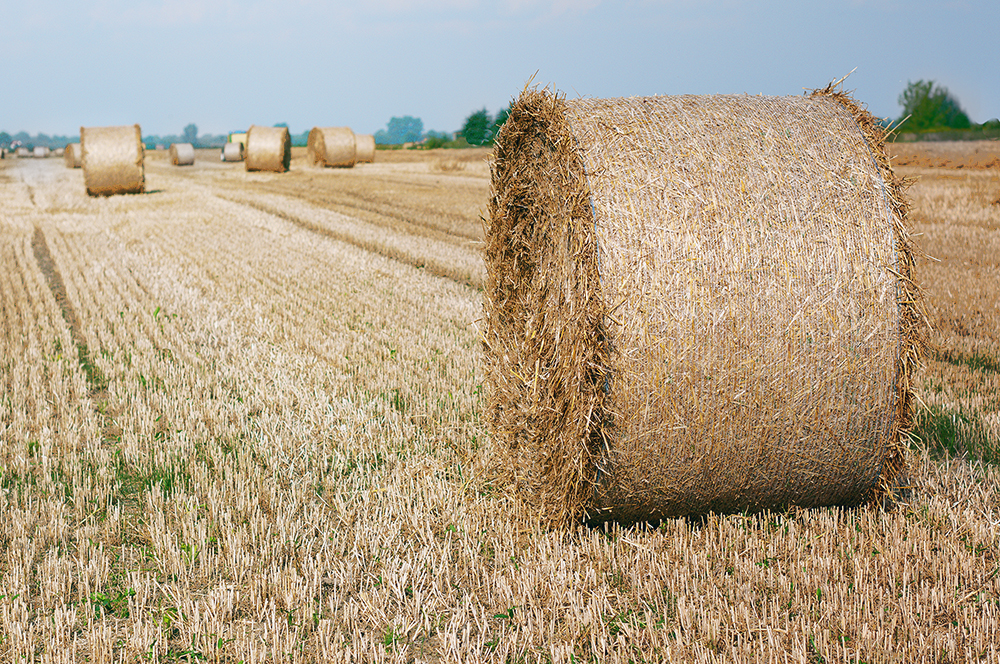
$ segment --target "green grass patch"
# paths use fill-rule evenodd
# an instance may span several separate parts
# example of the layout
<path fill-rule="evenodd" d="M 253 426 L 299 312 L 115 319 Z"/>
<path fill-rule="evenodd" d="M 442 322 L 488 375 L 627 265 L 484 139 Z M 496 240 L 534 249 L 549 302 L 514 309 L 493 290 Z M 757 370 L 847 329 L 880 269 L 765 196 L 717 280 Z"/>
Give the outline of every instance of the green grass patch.
<path fill-rule="evenodd" d="M 974 371 L 978 371 L 986 373 L 1000 373 L 1000 361 L 990 356 L 976 353 L 967 354 L 951 350 L 943 350 L 935 353 L 935 360 L 945 362 L 957 366 L 964 366 Z"/>
<path fill-rule="evenodd" d="M 954 409 L 935 405 L 927 409 L 920 408 L 916 414 L 912 435 L 920 444 L 925 445 L 936 455 L 968 456 L 990 463 L 1000 462 L 1000 443 L 991 439 L 987 429 L 975 414 L 960 408 Z"/>

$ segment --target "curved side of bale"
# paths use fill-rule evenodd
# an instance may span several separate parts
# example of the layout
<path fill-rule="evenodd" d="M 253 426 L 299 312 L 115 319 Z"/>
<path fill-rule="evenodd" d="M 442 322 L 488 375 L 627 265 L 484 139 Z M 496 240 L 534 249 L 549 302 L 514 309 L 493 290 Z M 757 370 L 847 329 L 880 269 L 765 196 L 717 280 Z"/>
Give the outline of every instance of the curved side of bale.
<path fill-rule="evenodd" d="M 195 151 L 192 143 L 171 143 L 169 150 L 169 156 L 171 164 L 175 166 L 193 165 L 195 160 Z"/>
<path fill-rule="evenodd" d="M 309 134 L 307 145 L 307 159 L 309 164 L 317 166 L 338 167 L 353 167 L 357 160 L 355 136 L 352 130 L 348 127 L 314 127 Z"/>
<path fill-rule="evenodd" d="M 81 128 L 81 161 L 87 193 L 93 196 L 145 192 L 144 170 L 144 146 L 141 140 L 141 132 L 139 124 L 127 126 Z"/>
<path fill-rule="evenodd" d="M 26 157 L 31 157 L 31 152 L 25 147 L 18 147 L 15 151 L 15 156 L 19 158 Z"/>
<path fill-rule="evenodd" d="M 36 146 L 33 150 L 33 158 L 48 158 L 50 151 L 48 147 L 44 146 Z"/>
<path fill-rule="evenodd" d="M 233 162 L 242 161 L 244 158 L 244 148 L 242 142 L 229 142 L 224 145 L 222 155 L 222 160 L 228 162 Z"/>
<path fill-rule="evenodd" d="M 286 172 L 289 168 L 291 157 L 291 142 L 288 127 L 268 127 L 252 125 L 247 134 L 247 142 L 244 154 L 245 167 L 247 171 L 263 171 Z"/>
<path fill-rule="evenodd" d="M 644 520 L 699 513 L 863 503 L 881 497 L 903 469 L 903 433 L 912 422 L 910 374 L 922 350 L 921 295 L 914 285 L 901 184 L 891 173 L 876 123 L 847 96 L 828 89 L 810 97 L 692 96 L 569 101 L 543 92 L 529 90 L 518 100 L 496 141 L 486 252 L 486 353 L 488 420 L 501 466 L 549 522 L 582 517 L 591 522 Z"/>
<path fill-rule="evenodd" d="M 64 157 L 65 163 L 68 168 L 80 168 L 82 165 L 82 146 L 78 143 L 70 143 L 66 145 L 64 152 Z"/>
<path fill-rule="evenodd" d="M 373 163 L 375 158 L 376 146 L 373 135 L 368 134 L 364 135 L 355 135 L 357 158 L 357 163 Z"/>

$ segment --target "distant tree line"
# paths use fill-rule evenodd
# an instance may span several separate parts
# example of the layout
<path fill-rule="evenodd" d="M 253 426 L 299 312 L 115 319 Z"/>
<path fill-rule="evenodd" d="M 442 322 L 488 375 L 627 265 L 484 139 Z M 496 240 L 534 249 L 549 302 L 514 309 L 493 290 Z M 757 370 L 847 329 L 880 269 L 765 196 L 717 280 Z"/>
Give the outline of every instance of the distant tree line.
<path fill-rule="evenodd" d="M 972 130 L 989 131 L 1000 130 L 1000 120 L 994 118 L 980 125 L 972 123 L 956 98 L 943 86 L 937 85 L 933 80 L 919 80 L 915 82 L 908 82 L 907 86 L 898 98 L 902 113 L 896 124 L 902 132 L 913 133 L 921 133 L 938 132 L 942 130 Z"/>

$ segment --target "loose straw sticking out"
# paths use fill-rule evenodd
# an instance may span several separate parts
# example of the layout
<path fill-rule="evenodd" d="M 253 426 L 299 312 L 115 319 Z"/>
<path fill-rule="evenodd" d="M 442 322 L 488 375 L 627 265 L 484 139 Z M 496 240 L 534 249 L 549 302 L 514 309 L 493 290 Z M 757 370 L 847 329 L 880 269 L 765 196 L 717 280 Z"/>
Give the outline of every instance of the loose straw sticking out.
<path fill-rule="evenodd" d="M 287 127 L 267 127 L 254 125 L 250 127 L 247 136 L 247 142 L 244 154 L 246 171 L 263 171 L 286 172 L 289 168 L 291 157 L 291 144 L 289 131 Z"/>
<path fill-rule="evenodd" d="M 195 151 L 192 143 L 171 143 L 169 150 L 169 157 L 172 165 L 176 166 L 193 165 L 195 160 Z"/>
<path fill-rule="evenodd" d="M 353 167 L 357 160 L 357 152 L 354 132 L 348 127 L 315 127 L 309 132 L 307 147 L 307 160 L 309 164 L 317 166 L 340 167 Z"/>
<path fill-rule="evenodd" d="M 233 162 L 242 161 L 244 158 L 244 147 L 242 142 L 236 141 L 238 142 L 229 142 L 224 145 L 222 155 L 222 161 Z"/>
<path fill-rule="evenodd" d="M 80 168 L 82 165 L 82 151 L 80 143 L 70 143 L 65 146 L 64 157 L 67 168 Z"/>
<path fill-rule="evenodd" d="M 357 158 L 358 163 L 373 163 L 375 158 L 376 146 L 373 135 L 355 135 Z"/>
<path fill-rule="evenodd" d="M 486 252 L 485 342 L 488 419 L 500 467 L 546 520 L 633 521 L 718 511 L 857 504 L 883 497 L 902 471 L 903 432 L 911 425 L 911 374 L 922 348 L 921 297 L 914 284 L 901 183 L 891 173 L 875 121 L 845 94 L 826 89 L 807 97 L 693 96 L 569 101 L 545 92 L 525 91 L 496 140 Z"/>
<path fill-rule="evenodd" d="M 141 128 L 137 125 L 126 126 L 81 128 L 82 165 L 87 193 L 93 196 L 144 192 L 145 187 L 144 172 L 144 146 L 141 140 Z"/>

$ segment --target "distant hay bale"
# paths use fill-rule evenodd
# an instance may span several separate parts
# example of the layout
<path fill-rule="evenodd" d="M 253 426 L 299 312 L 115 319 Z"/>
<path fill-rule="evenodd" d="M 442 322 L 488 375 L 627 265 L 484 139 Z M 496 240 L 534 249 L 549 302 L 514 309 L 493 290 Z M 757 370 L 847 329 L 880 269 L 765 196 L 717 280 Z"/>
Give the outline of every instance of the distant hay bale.
<path fill-rule="evenodd" d="M 242 142 L 229 142 L 224 145 L 222 153 L 222 161 L 229 162 L 236 162 L 244 160 L 244 146 Z"/>
<path fill-rule="evenodd" d="M 255 125 L 250 127 L 247 136 L 247 142 L 244 154 L 246 171 L 263 171 L 286 172 L 289 168 L 291 156 L 291 142 L 288 127 L 268 127 Z"/>
<path fill-rule="evenodd" d="M 357 160 L 357 151 L 354 132 L 348 127 L 314 127 L 308 135 L 307 150 L 307 162 L 311 165 L 333 167 L 353 167 Z"/>
<path fill-rule="evenodd" d="M 65 152 L 64 148 L 55 148 L 57 149 L 53 150 L 54 156 L 59 157 L 64 157 Z"/>
<path fill-rule="evenodd" d="M 193 165 L 195 160 L 195 151 L 192 143 L 171 143 L 169 150 L 169 157 L 172 164 L 176 166 Z"/>
<path fill-rule="evenodd" d="M 44 146 L 36 146 L 33 150 L 33 158 L 45 158 L 49 157 L 50 149 Z"/>
<path fill-rule="evenodd" d="M 64 157 L 65 163 L 68 168 L 80 168 L 82 165 L 82 151 L 80 143 L 70 143 L 66 145 L 64 152 Z"/>
<path fill-rule="evenodd" d="M 373 163 L 375 158 L 376 146 L 373 135 L 355 135 L 357 159 L 357 163 Z"/>
<path fill-rule="evenodd" d="M 141 139 L 141 132 L 139 124 L 124 126 L 81 128 L 82 166 L 87 194 L 94 196 L 107 196 L 116 194 L 141 193 L 145 191 L 144 166 L 144 146 Z"/>
<path fill-rule="evenodd" d="M 24 147 L 18 147 L 15 151 L 15 156 L 19 158 L 30 157 L 32 153 L 28 148 Z"/>
<path fill-rule="evenodd" d="M 502 471 L 546 520 L 635 521 L 701 513 L 867 503 L 885 496 L 903 470 L 904 432 L 911 424 L 911 373 L 918 361 L 924 335 L 921 294 L 912 280 L 913 260 L 904 223 L 908 207 L 885 153 L 883 132 L 871 115 L 843 93 L 829 87 L 805 97 L 697 96 L 572 100 L 533 89 L 520 96 L 496 140 L 486 245 L 485 340 L 488 422 Z"/>

